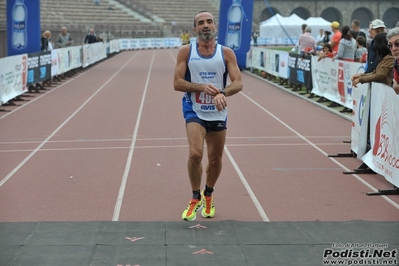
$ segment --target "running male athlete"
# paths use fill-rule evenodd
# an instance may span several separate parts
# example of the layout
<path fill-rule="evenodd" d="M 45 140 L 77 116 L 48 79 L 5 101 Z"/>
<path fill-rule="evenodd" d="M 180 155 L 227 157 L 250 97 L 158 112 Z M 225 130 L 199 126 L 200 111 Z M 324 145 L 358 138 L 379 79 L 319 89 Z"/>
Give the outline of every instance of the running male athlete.
<path fill-rule="evenodd" d="M 215 213 L 212 193 L 222 168 L 222 157 L 226 138 L 227 104 L 226 97 L 231 96 L 242 90 L 243 85 L 236 57 L 232 49 L 216 43 L 217 29 L 213 15 L 206 11 L 200 11 L 194 19 L 194 31 L 197 36 L 197 42 L 182 46 L 178 52 L 174 78 L 174 90 L 184 92 L 182 102 L 183 114 L 186 124 L 186 131 L 189 145 L 188 172 L 193 195 L 182 215 L 183 220 L 192 221 L 196 219 L 196 212 L 202 208 L 202 216 L 208 218 L 214 217 Z M 204 191 L 200 191 L 202 172 L 202 161 L 204 149 L 204 140 L 207 146 L 208 164 L 206 168 L 206 185 Z M 230 85 L 226 86 L 228 75 L 231 81 Z"/>

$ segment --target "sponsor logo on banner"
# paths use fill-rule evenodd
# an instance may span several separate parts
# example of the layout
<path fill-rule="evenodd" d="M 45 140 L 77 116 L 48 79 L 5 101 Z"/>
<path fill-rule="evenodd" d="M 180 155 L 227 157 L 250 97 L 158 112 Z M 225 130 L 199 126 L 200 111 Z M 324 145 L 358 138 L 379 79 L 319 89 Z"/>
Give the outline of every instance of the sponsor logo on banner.
<path fill-rule="evenodd" d="M 395 143 L 397 136 L 397 132 L 392 131 L 394 125 L 390 125 L 390 120 L 387 118 L 394 115 L 389 113 L 391 111 L 388 107 L 389 100 L 387 94 L 385 94 L 384 100 L 382 105 L 382 109 L 380 115 L 377 120 L 375 128 L 374 142 L 372 152 L 373 155 L 378 158 L 377 165 L 379 169 L 383 171 L 388 177 L 392 177 L 392 169 L 385 167 L 387 163 L 390 167 L 394 168 L 399 169 L 399 153 L 397 145 L 399 143 Z M 398 117 L 395 118 L 398 119 Z"/>
<path fill-rule="evenodd" d="M 27 56 L 25 53 L 22 57 L 22 64 L 21 62 L 22 68 L 22 90 L 26 90 L 26 86 L 25 86 L 27 83 Z"/>
<path fill-rule="evenodd" d="M 365 101 L 366 103 L 367 97 L 364 95 L 362 95 L 360 99 L 360 100 L 358 108 L 358 115 L 357 113 L 358 122 L 359 126 L 362 126 L 362 123 L 364 115 Z M 355 100 L 353 105 L 356 106 L 356 103 Z"/>
<path fill-rule="evenodd" d="M 338 67 L 338 92 L 340 96 L 340 101 L 343 103 L 345 103 L 345 80 L 344 82 L 345 77 L 344 66 L 343 62 L 339 62 Z"/>

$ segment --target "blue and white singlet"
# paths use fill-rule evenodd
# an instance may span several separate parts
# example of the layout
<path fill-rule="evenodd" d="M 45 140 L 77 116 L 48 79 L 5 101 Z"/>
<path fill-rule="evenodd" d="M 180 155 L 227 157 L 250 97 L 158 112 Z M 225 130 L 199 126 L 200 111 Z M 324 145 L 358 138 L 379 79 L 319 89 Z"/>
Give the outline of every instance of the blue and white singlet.
<path fill-rule="evenodd" d="M 193 83 L 202 84 L 211 84 L 220 89 L 225 88 L 228 74 L 224 59 L 223 50 L 220 44 L 216 44 L 215 53 L 210 57 L 203 57 L 198 53 L 197 44 L 195 41 L 194 43 L 190 44 L 190 53 L 188 59 L 185 80 Z M 182 100 L 183 114 L 185 119 L 196 117 L 208 121 L 225 121 L 227 117 L 227 108 L 221 111 L 218 111 L 214 103 L 213 97 L 203 92 L 186 92 Z"/>

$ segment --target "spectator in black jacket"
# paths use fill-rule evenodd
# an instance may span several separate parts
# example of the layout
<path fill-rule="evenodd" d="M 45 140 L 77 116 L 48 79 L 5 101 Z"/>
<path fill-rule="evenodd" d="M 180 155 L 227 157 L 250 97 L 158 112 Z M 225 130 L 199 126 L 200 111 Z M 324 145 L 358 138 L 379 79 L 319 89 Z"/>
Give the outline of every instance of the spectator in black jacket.
<path fill-rule="evenodd" d="M 51 51 L 53 48 L 51 41 L 51 32 L 47 30 L 43 33 L 43 34 L 41 38 L 41 51 Z"/>
<path fill-rule="evenodd" d="M 366 61 L 367 68 L 364 73 L 369 73 L 373 72 L 376 68 L 381 59 L 380 59 L 379 55 L 375 52 L 374 45 L 374 40 L 372 40 L 368 48 L 367 63 Z M 369 32 L 371 37 L 373 38 L 379 33 L 380 33 L 384 32 L 386 27 L 385 26 L 384 22 L 382 20 L 376 19 L 371 22 Z"/>
<path fill-rule="evenodd" d="M 90 31 L 86 36 L 84 42 L 84 43 L 88 43 L 89 44 L 97 42 L 97 37 L 94 33 L 94 29 L 90 29 Z"/>

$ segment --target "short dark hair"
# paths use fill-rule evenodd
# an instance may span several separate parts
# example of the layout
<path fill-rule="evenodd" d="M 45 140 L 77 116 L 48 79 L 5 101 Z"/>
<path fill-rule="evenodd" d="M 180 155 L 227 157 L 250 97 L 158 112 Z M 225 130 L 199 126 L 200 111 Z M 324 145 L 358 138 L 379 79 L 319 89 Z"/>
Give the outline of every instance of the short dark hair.
<path fill-rule="evenodd" d="M 198 14 L 204 13 L 208 13 L 212 15 L 213 22 L 216 24 L 216 22 L 214 16 L 208 11 L 204 10 L 199 12 L 198 12 L 194 18 L 194 29 L 196 26 L 196 18 Z"/>
<path fill-rule="evenodd" d="M 356 38 L 356 42 L 357 41 L 359 45 L 364 46 L 365 46 L 366 42 L 366 40 L 363 36 L 359 36 Z"/>
<path fill-rule="evenodd" d="M 360 27 L 360 21 L 356 19 L 355 18 L 352 22 L 355 26 Z"/>
<path fill-rule="evenodd" d="M 387 55 L 391 55 L 391 52 L 388 46 L 388 41 L 386 37 L 387 33 L 383 32 L 381 33 L 379 33 L 375 36 L 373 40 L 374 42 L 374 49 L 375 51 L 380 57 L 381 58 L 385 57 Z"/>

